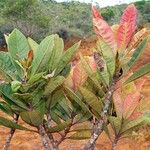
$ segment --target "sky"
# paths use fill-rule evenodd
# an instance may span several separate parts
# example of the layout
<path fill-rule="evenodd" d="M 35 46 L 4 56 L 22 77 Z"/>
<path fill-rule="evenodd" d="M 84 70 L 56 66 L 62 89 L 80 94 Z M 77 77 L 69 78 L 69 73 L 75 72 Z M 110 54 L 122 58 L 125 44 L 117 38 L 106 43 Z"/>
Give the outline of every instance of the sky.
<path fill-rule="evenodd" d="M 140 0 L 75 0 L 73 1 L 87 2 L 85 3 L 95 2 L 99 3 L 100 8 L 101 7 L 112 6 L 119 4 L 126 3 L 130 3 L 135 2 Z M 59 2 L 68 1 L 72 1 L 70 0 L 55 0 Z"/>

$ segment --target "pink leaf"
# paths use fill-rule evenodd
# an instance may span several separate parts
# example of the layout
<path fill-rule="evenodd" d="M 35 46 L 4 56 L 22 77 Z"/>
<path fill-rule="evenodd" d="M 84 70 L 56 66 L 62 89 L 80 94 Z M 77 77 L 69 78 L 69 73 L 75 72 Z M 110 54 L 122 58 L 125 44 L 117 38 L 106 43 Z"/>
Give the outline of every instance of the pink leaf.
<path fill-rule="evenodd" d="M 135 120 L 142 116 L 144 114 L 141 112 L 134 112 L 128 119 L 131 121 Z"/>
<path fill-rule="evenodd" d="M 95 32 L 101 39 L 102 37 L 104 41 L 107 42 L 110 47 L 115 51 L 116 47 L 116 43 L 115 38 L 113 32 L 111 28 L 107 23 L 107 22 L 103 20 L 100 14 L 98 14 L 98 12 L 94 6 L 94 10 L 92 6 L 93 18 L 93 24 L 95 31 Z"/>
<path fill-rule="evenodd" d="M 140 100 L 140 96 L 141 97 L 139 92 L 135 92 L 137 93 L 131 93 L 127 95 L 124 101 L 123 108 L 123 114 L 124 118 L 129 118 L 134 111 L 138 105 Z"/>

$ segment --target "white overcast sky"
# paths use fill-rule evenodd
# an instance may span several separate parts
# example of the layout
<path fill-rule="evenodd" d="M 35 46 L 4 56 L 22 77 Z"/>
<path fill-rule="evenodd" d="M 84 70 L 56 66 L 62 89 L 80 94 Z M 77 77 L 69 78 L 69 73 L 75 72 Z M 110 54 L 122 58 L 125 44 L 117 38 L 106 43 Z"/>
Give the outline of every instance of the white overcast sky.
<path fill-rule="evenodd" d="M 126 3 L 130 3 L 138 1 L 141 1 L 139 0 L 75 0 L 73 1 L 77 1 L 89 3 L 93 1 L 94 2 L 100 3 L 99 4 L 99 6 L 102 7 L 109 6 L 113 6 L 119 4 Z M 70 1 L 72 0 L 56 0 L 57 2 Z"/>

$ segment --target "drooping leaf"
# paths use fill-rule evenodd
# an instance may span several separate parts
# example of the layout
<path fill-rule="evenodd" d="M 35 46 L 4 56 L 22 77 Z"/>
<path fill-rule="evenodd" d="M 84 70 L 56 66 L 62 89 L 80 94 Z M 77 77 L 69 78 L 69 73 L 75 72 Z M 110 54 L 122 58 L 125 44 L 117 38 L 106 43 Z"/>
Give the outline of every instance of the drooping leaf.
<path fill-rule="evenodd" d="M 48 70 L 48 63 L 50 59 L 51 54 L 54 46 L 54 36 L 56 35 L 53 35 L 46 37 L 40 44 L 37 49 L 35 55 L 33 59 L 32 66 L 31 75 L 33 75 L 39 72 L 40 71 L 42 71 L 43 72 Z"/>
<path fill-rule="evenodd" d="M 65 87 L 65 93 L 66 93 L 68 98 L 73 100 L 84 110 L 88 112 L 90 112 L 89 108 L 87 106 L 78 95 L 73 92 L 72 90 L 67 87 Z"/>
<path fill-rule="evenodd" d="M 143 66 L 138 70 L 133 73 L 134 74 L 130 76 L 125 83 L 128 83 L 140 78 L 141 77 L 149 73 L 150 71 L 150 63 L 146 64 Z"/>
<path fill-rule="evenodd" d="M 60 60 L 61 61 L 59 61 L 57 66 L 58 66 L 55 72 L 55 75 L 58 75 L 64 68 L 71 60 L 75 54 L 77 52 L 80 45 L 80 42 L 77 43 L 72 46 L 72 47 L 65 51 Z"/>
<path fill-rule="evenodd" d="M 36 111 L 29 111 L 31 112 L 27 111 L 23 111 L 25 112 L 21 112 L 20 115 L 22 119 L 23 120 L 27 123 L 33 126 L 37 126 L 36 127 L 40 125 L 41 123 L 42 125 L 44 115 L 41 115 L 40 112 Z"/>
<path fill-rule="evenodd" d="M 0 117 L 0 125 L 13 129 L 17 129 L 21 130 L 32 131 L 32 130 L 26 128 L 20 125 L 19 125 L 16 123 L 12 121 L 2 117 Z"/>
<path fill-rule="evenodd" d="M 11 56 L 14 60 L 18 60 L 22 59 L 21 60 L 28 57 L 27 56 L 27 55 L 30 49 L 28 42 L 26 38 L 19 30 L 15 29 L 14 29 L 12 33 L 9 35 L 8 42 L 8 50 Z"/>
<path fill-rule="evenodd" d="M 48 96 L 49 95 L 58 87 L 62 85 L 65 80 L 66 79 L 62 76 L 56 76 L 58 77 L 51 78 L 49 82 L 48 83 L 45 88 L 44 95 Z"/>
<path fill-rule="evenodd" d="M 134 52 L 132 56 L 127 65 L 128 65 L 129 68 L 131 68 L 138 59 L 144 50 L 148 42 L 148 38 L 145 38 Z"/>
<path fill-rule="evenodd" d="M 12 116 L 12 118 L 14 114 L 9 104 L 8 104 L 4 102 L 0 102 L 0 110 L 7 114 L 8 115 Z"/>
<path fill-rule="evenodd" d="M 83 131 L 79 131 L 68 137 L 67 136 L 68 139 L 77 140 L 82 140 L 89 139 L 91 136 L 91 131 L 85 130 L 81 130 Z"/>
<path fill-rule="evenodd" d="M 112 127 L 114 129 L 116 136 L 118 134 L 121 128 L 122 120 L 122 118 L 118 117 L 109 116 L 109 118 L 108 118 Z"/>
<path fill-rule="evenodd" d="M 63 122 L 61 123 L 56 126 L 52 127 L 48 129 L 48 132 L 52 133 L 59 132 L 63 130 L 68 127 L 71 123 L 71 120 L 67 120 L 69 121 Z"/>
<path fill-rule="evenodd" d="M 101 112 L 102 108 L 102 102 L 90 91 L 85 88 L 81 87 L 79 89 L 84 98 L 84 99 L 86 102 L 93 110 L 99 114 Z"/>

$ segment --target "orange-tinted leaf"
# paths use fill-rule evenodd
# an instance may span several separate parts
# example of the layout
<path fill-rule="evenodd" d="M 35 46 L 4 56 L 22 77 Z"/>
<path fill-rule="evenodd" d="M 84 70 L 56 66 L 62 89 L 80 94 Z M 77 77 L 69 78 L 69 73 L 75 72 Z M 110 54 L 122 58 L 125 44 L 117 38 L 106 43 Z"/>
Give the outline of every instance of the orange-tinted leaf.
<path fill-rule="evenodd" d="M 116 43 L 113 32 L 109 25 L 108 26 L 107 22 L 102 19 L 102 16 L 101 18 L 99 14 L 98 16 L 98 10 L 97 12 L 95 7 L 93 10 L 92 8 L 93 14 L 93 23 L 95 31 L 96 34 L 106 42 L 107 42 L 110 47 L 115 51 L 116 47 Z"/>
<path fill-rule="evenodd" d="M 28 61 L 31 62 L 33 58 L 33 50 L 30 50 L 28 53 Z"/>
<path fill-rule="evenodd" d="M 142 116 L 144 114 L 141 112 L 135 112 L 128 118 L 130 121 L 135 120 Z"/>
<path fill-rule="evenodd" d="M 124 118 L 129 118 L 136 108 L 138 106 L 139 102 L 139 101 L 141 97 L 139 92 L 134 92 L 136 93 L 131 93 L 127 95 L 124 101 L 123 108 L 123 114 Z"/>
<path fill-rule="evenodd" d="M 75 91 L 79 86 L 80 86 L 84 84 L 88 76 L 86 72 L 83 68 L 81 62 L 77 63 L 73 70 L 73 74 L 72 78 L 74 86 Z"/>
<path fill-rule="evenodd" d="M 121 95 L 121 89 L 117 89 L 114 93 L 113 96 L 113 100 L 115 107 L 115 111 L 116 109 L 117 116 L 121 118 L 122 117 L 123 109 L 123 101 Z"/>

